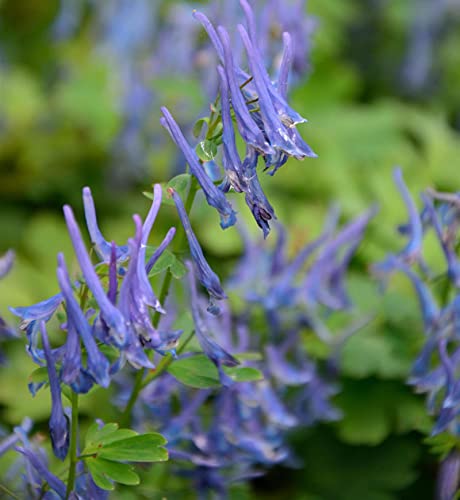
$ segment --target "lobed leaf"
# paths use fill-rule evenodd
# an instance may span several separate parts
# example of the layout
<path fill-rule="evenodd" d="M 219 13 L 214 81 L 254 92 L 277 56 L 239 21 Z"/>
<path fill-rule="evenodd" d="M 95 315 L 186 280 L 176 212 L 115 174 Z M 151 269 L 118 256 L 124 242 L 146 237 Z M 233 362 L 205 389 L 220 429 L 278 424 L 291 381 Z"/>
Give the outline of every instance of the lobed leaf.
<path fill-rule="evenodd" d="M 188 386 L 201 389 L 218 387 L 221 385 L 217 368 L 204 354 L 200 354 L 174 361 L 168 368 L 168 372 L 176 378 L 180 382 Z M 225 373 L 236 382 L 258 381 L 263 379 L 262 373 L 255 368 L 249 367 L 223 367 Z"/>

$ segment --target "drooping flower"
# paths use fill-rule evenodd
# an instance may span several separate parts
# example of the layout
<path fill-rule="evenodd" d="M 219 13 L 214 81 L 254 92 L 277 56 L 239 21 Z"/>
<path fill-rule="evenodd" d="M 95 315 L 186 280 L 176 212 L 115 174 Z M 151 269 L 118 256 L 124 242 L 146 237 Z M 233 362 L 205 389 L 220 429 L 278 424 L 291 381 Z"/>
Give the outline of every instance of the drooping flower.
<path fill-rule="evenodd" d="M 107 263 L 110 261 L 111 249 L 111 244 L 105 240 L 98 226 L 94 201 L 89 187 L 83 187 L 83 200 L 86 223 L 91 240 L 97 254 L 102 261 Z M 117 260 L 125 260 L 128 256 L 128 247 L 126 246 L 116 246 Z"/>
<path fill-rule="evenodd" d="M 49 486 L 53 490 L 61 497 L 59 498 L 65 498 L 66 492 L 66 487 L 64 483 L 56 476 L 50 472 L 47 466 L 39 455 L 39 454 L 30 449 L 22 447 L 17 447 L 16 450 L 20 453 L 25 456 L 28 461 L 36 471 L 40 477 L 42 481 L 46 482 Z"/>
<path fill-rule="evenodd" d="M 444 460 L 442 461 L 437 482 L 437 498 L 440 500 L 450 500 L 455 497 L 456 492 L 457 494 L 460 478 L 460 455 L 458 450 L 452 450 Z"/>
<path fill-rule="evenodd" d="M 43 346 L 47 367 L 52 403 L 52 408 L 49 423 L 51 441 L 54 453 L 60 460 L 64 460 L 67 455 L 69 444 L 69 426 L 68 421 L 64 413 L 62 404 L 60 384 L 52 356 L 44 321 L 40 321 L 40 328 L 42 336 Z"/>
<path fill-rule="evenodd" d="M 28 342 L 27 350 L 36 364 L 44 364 L 44 355 L 43 350 L 38 347 L 39 333 L 39 325 L 40 321 L 48 322 L 64 300 L 63 295 L 59 293 L 49 298 L 34 305 L 23 307 L 9 307 L 11 312 L 22 319 L 19 328 L 26 331 Z"/>
<path fill-rule="evenodd" d="M 63 366 L 64 370 L 63 375 L 66 374 L 68 379 L 72 384 L 79 374 L 79 370 L 75 369 L 77 364 L 81 359 L 80 347 L 74 336 L 75 331 L 81 339 L 85 347 L 87 355 L 87 369 L 89 373 L 99 385 L 106 388 L 110 384 L 109 369 L 109 365 L 108 361 L 98 348 L 89 325 L 73 294 L 67 269 L 65 263 L 63 254 L 58 254 L 58 267 L 57 274 L 59 285 L 65 298 L 67 315 L 67 327 L 70 332 L 66 346 L 66 351 Z M 67 373 L 70 367 L 71 374 Z"/>
<path fill-rule="evenodd" d="M 249 74 L 241 68 L 228 32 L 222 25 L 215 28 L 206 15 L 195 11 L 194 16 L 202 25 L 208 34 L 220 61 L 220 65 L 217 70 L 219 76 L 222 129 L 222 164 L 225 175 L 220 187 L 222 192 L 226 192 L 231 188 L 238 192 L 244 193 L 246 202 L 265 237 L 270 232 L 270 221 L 276 218 L 274 211 L 262 189 L 258 178 L 257 169 L 258 159 L 262 158 L 265 163 L 265 169 L 271 176 L 291 157 L 298 159 L 317 156 L 302 138 L 295 126 L 306 121 L 300 114 L 290 107 L 286 100 L 289 70 L 291 66 L 293 51 L 289 34 L 283 35 L 284 47 L 279 85 L 273 84 L 266 69 L 258 43 L 254 16 L 251 6 L 245 1 L 240 1 L 248 27 L 248 31 L 240 24 L 238 28 L 246 52 L 250 70 Z M 235 213 L 225 205 L 225 196 L 217 194 L 211 179 L 200 165 L 196 156 L 168 111 L 163 108 L 163 124 L 184 154 L 193 175 L 197 178 L 209 204 L 217 208 L 221 216 L 221 225 L 224 229 L 236 221 Z M 232 116 L 232 111 L 235 118 L 236 128 L 246 144 L 246 155 L 243 161 L 240 160 L 236 147 Z"/>
<path fill-rule="evenodd" d="M 408 236 L 409 240 L 404 249 L 398 253 L 387 256 L 382 262 L 375 265 L 374 270 L 379 276 L 385 278 L 395 272 L 403 273 L 410 281 L 417 296 L 423 322 L 425 342 L 415 361 L 408 381 L 418 392 L 427 393 L 427 406 L 430 413 L 436 415 L 437 419 L 432 432 L 436 434 L 445 431 L 458 435 L 458 418 L 460 414 L 460 384 L 456 376 L 460 359 L 459 338 L 460 324 L 459 267 L 455 246 L 459 227 L 457 194 L 439 193 L 433 190 L 428 190 L 421 195 L 422 205 L 420 213 L 403 181 L 401 171 L 397 169 L 394 176 L 397 187 L 405 202 L 409 216 L 409 223 L 399 227 L 400 232 Z M 423 260 L 423 245 L 425 236 L 428 231 L 433 231 L 444 257 L 445 268 L 446 292 L 440 297 L 434 297 L 433 291 L 426 279 L 433 272 Z M 416 263 L 421 271 L 415 268 Z"/>
<path fill-rule="evenodd" d="M 192 174 L 194 175 L 203 191 L 209 205 L 217 209 L 221 218 L 221 227 L 224 229 L 235 224 L 236 220 L 235 213 L 230 204 L 226 199 L 224 195 L 213 183 L 200 163 L 196 154 L 187 142 L 180 129 L 167 108 L 162 107 L 163 118 L 161 122 L 171 136 L 174 141 L 183 153 L 190 168 Z"/>
<path fill-rule="evenodd" d="M 239 361 L 221 347 L 211 338 L 201 317 L 195 281 L 194 269 L 191 263 L 187 261 L 186 265 L 188 269 L 188 277 L 190 301 L 195 327 L 195 333 L 200 344 L 204 352 L 217 367 L 221 381 L 225 385 L 231 385 L 232 381 L 223 371 L 222 366 L 229 366 L 231 367 L 239 365 Z"/>
<path fill-rule="evenodd" d="M 213 299 L 222 300 L 227 297 L 221 285 L 220 280 L 216 273 L 212 270 L 204 256 L 202 249 L 193 231 L 192 227 L 181 198 L 177 192 L 173 189 L 169 187 L 168 192 L 172 196 L 188 241 L 191 255 L 197 271 L 197 275 L 198 279 L 208 292 L 211 300 L 209 310 L 212 312 L 218 312 L 218 308 L 213 304 Z"/>

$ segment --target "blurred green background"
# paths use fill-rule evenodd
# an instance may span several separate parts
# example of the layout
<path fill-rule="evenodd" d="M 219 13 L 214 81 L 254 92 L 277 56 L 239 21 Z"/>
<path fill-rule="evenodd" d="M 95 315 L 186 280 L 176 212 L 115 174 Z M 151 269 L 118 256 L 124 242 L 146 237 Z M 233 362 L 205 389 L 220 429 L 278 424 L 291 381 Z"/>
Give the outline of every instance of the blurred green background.
<path fill-rule="evenodd" d="M 316 160 L 291 161 L 273 177 L 263 176 L 263 185 L 280 221 L 291 230 L 292 248 L 318 233 L 324 215 L 331 202 L 339 202 L 345 218 L 354 217 L 376 201 L 381 208 L 354 263 L 350 284 L 356 302 L 377 312 L 377 319 L 350 340 L 343 354 L 342 393 L 335 399 L 345 416 L 339 423 L 316 427 L 292 436 L 294 447 L 304 463 L 302 470 L 276 469 L 250 486 L 256 498 L 375 500 L 432 498 L 437 462 L 422 439 L 431 426 L 422 401 L 403 383 L 423 339 L 417 305 L 407 283 L 395 279 L 383 301 L 366 272 L 368 265 L 403 245 L 394 228 L 407 218 L 390 176 L 395 165 L 400 165 L 413 196 L 429 185 L 452 192 L 460 189 L 458 163 L 460 148 L 460 1 L 412 0 L 308 0 L 308 13 L 317 23 L 311 42 L 311 72 L 292 86 L 292 106 L 309 119 L 300 131 L 319 156 Z M 13 271 L 0 284 L 0 313 L 13 323 L 6 306 L 26 305 L 56 292 L 55 261 L 57 251 L 72 255 L 61 215 L 62 204 L 69 203 L 82 215 L 81 188 L 89 184 L 94 194 L 103 231 L 111 239 L 122 241 L 132 232 L 131 213 L 146 214 L 150 202 L 140 194 L 154 182 L 166 180 L 185 167 L 159 123 L 160 105 L 167 105 L 182 124 L 190 124 L 206 110 L 206 97 L 200 86 L 203 70 L 186 69 L 180 55 L 189 24 L 174 26 L 175 2 L 151 2 L 152 17 L 146 24 L 110 10 L 117 2 L 74 1 L 0 0 L 0 252 L 14 247 L 18 257 Z M 6 345 L 10 362 L 0 369 L 1 420 L 7 426 L 17 423 L 24 413 L 44 422 L 48 413 L 47 401 L 32 403 L 25 382 L 30 369 L 21 341 Z M 242 248 L 234 229 L 219 233 L 217 215 L 200 203 L 194 209 L 198 235 L 211 259 L 224 277 Z M 162 32 L 178 29 L 177 45 L 162 46 Z M 258 232 L 240 199 L 234 198 L 242 217 Z M 194 5 L 180 5 L 180 15 L 190 16 Z M 138 30 L 123 32 L 127 22 L 142 23 Z M 159 239 L 168 223 L 168 214 L 159 222 Z M 428 257 L 436 262 L 437 251 L 428 247 Z M 133 41 L 130 34 L 138 31 L 145 39 Z M 237 497 L 246 498 L 248 492 L 242 488 Z"/>

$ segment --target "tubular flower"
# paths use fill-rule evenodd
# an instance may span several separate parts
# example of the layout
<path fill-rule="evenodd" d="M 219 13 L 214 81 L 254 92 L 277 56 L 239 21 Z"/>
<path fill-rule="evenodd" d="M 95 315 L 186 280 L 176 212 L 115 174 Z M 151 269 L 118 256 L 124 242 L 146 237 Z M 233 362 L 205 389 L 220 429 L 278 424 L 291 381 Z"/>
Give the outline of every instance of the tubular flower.
<path fill-rule="evenodd" d="M 460 383 L 457 377 L 460 355 L 459 335 L 460 329 L 460 295 L 458 291 L 460 284 L 460 271 L 455 244 L 458 237 L 460 206 L 458 194 L 440 193 L 431 189 L 421 194 L 422 206 L 420 213 L 403 181 L 401 171 L 397 169 L 394 176 L 397 187 L 404 199 L 409 215 L 409 223 L 400 227 L 400 232 L 410 237 L 404 249 L 395 255 L 390 255 L 382 262 L 374 265 L 374 270 L 381 278 L 396 272 L 403 273 L 410 281 L 417 296 L 423 322 L 425 337 L 425 343 L 415 361 L 408 381 L 418 392 L 427 393 L 427 406 L 430 413 L 436 415 L 437 419 L 432 432 L 436 434 L 445 431 L 458 435 L 458 421 L 460 413 Z M 443 297 L 434 297 L 430 285 L 423 279 L 433 274 L 429 266 L 422 261 L 424 237 L 428 231 L 433 231 L 443 255 L 445 267 L 440 273 L 451 287 Z M 421 263 L 421 274 L 414 266 Z"/>
<path fill-rule="evenodd" d="M 125 345 L 129 342 L 129 338 L 125 321 L 119 310 L 111 303 L 106 294 L 99 279 L 87 252 L 77 223 L 72 210 L 67 204 L 64 208 L 64 216 L 79 265 L 85 280 L 86 284 L 94 296 L 101 310 L 101 314 L 104 322 L 108 326 L 110 333 L 117 344 L 121 347 Z"/>
<path fill-rule="evenodd" d="M 26 331 L 28 342 L 27 350 L 35 363 L 44 365 L 44 355 L 43 350 L 38 347 L 39 325 L 40 321 L 49 321 L 64 300 L 62 293 L 59 293 L 49 298 L 32 306 L 9 308 L 11 312 L 22 319 L 19 328 Z"/>
<path fill-rule="evenodd" d="M 50 348 L 44 321 L 41 321 L 40 326 L 42 335 L 43 347 L 46 360 L 52 401 L 52 405 L 51 416 L 49 421 L 50 435 L 54 453 L 59 459 L 64 460 L 67 454 L 69 446 L 69 433 L 68 422 L 63 410 L 61 398 L 61 391 L 59 381 Z"/>
<path fill-rule="evenodd" d="M 64 362 L 64 372 L 67 376 L 69 367 L 73 373 L 70 377 L 72 383 L 77 377 L 78 373 L 74 368 L 80 359 L 81 355 L 79 342 L 75 342 L 75 337 L 72 338 L 73 332 L 77 332 L 85 347 L 87 355 L 87 370 L 97 383 L 103 387 L 108 387 L 110 382 L 109 373 L 109 363 L 99 350 L 88 323 L 73 294 L 63 254 L 59 254 L 57 275 L 59 284 L 66 302 L 67 316 L 67 326 L 71 333 L 68 337 Z"/>
<path fill-rule="evenodd" d="M 298 159 L 317 156 L 296 130 L 296 125 L 307 121 L 286 102 L 289 71 L 294 57 L 292 40 L 288 33 L 283 34 L 283 54 L 278 83 L 273 84 L 266 69 L 256 30 L 253 11 L 248 3 L 242 0 L 241 5 L 248 29 L 238 24 L 239 35 L 246 52 L 250 73 L 240 68 L 238 55 L 227 31 L 223 26 L 214 27 L 206 15 L 195 11 L 194 16 L 200 22 L 207 33 L 220 61 L 217 69 L 220 91 L 220 119 L 221 131 L 217 134 L 216 145 L 222 144 L 222 165 L 225 175 L 220 187 L 220 196 L 210 177 L 201 166 L 197 157 L 168 111 L 164 108 L 161 122 L 184 154 L 192 174 L 196 177 L 205 194 L 208 203 L 219 211 L 221 218 L 221 226 L 225 228 L 235 223 L 236 216 L 223 195 L 232 188 L 237 192 L 244 193 L 246 202 L 265 237 L 270 233 L 270 221 L 276 218 L 274 211 L 263 191 L 258 178 L 257 165 L 260 157 L 264 162 L 266 171 L 272 176 L 291 157 Z M 246 144 L 246 157 L 241 161 L 236 148 L 235 133 L 232 116 L 235 120 L 238 132 Z"/>
<path fill-rule="evenodd" d="M 161 186 L 155 185 L 153 203 L 144 223 L 138 215 L 133 216 L 136 229 L 135 237 L 129 240 L 127 246 L 119 247 L 98 236 L 95 210 L 89 189 L 85 188 L 83 193 L 89 230 L 94 244 L 99 246 L 98 254 L 102 262 L 93 265 L 84 244 L 80 230 L 70 207 L 64 207 L 64 213 L 70 236 L 83 276 L 72 285 L 62 253 L 58 255 L 57 275 L 60 293 L 38 304 L 28 307 L 11 308 L 12 312 L 22 318 L 21 328 L 26 329 L 29 341 L 28 349 L 35 362 L 44 366 L 46 359 L 44 351 L 38 347 L 38 335 L 40 322 L 46 322 L 50 320 L 60 305 L 65 302 L 66 321 L 61 327 L 67 334 L 66 342 L 49 353 L 54 363 L 60 364 L 59 380 L 68 385 L 77 393 L 89 392 L 94 383 L 108 388 L 111 378 L 127 361 L 136 368 L 154 368 L 144 349 L 152 349 L 161 354 L 173 352 L 182 331 L 158 330 L 152 326 L 151 311 L 165 312 L 150 285 L 148 273 L 174 237 L 175 229 L 171 228 L 148 262 L 146 258 L 146 248 L 149 236 L 161 204 Z M 111 365 L 102 351 L 102 345 L 112 346 L 120 357 Z M 44 384 L 30 383 L 29 389 L 34 393 Z M 108 276 L 108 285 L 106 290 L 104 278 L 106 272 Z M 75 289 L 79 292 L 80 305 L 75 294 Z"/>
<path fill-rule="evenodd" d="M 210 305 L 208 309 L 211 312 L 218 313 L 218 308 L 213 304 L 213 299 L 222 300 L 227 297 L 221 285 L 220 280 L 216 273 L 212 270 L 205 258 L 200 245 L 194 233 L 184 206 L 182 200 L 178 194 L 174 189 L 170 188 L 167 190 L 173 198 L 175 204 L 188 241 L 191 255 L 197 270 L 197 276 L 199 281 L 206 289 L 210 297 Z"/>
<path fill-rule="evenodd" d="M 20 453 L 25 456 L 28 461 L 36 471 L 41 480 L 47 483 L 51 489 L 55 491 L 61 498 L 65 498 L 66 491 L 66 487 L 64 483 L 57 477 L 49 471 L 47 466 L 40 455 L 28 448 L 20 447 L 16 447 L 16 450 Z M 43 492 L 40 494 L 43 495 Z"/>
<path fill-rule="evenodd" d="M 85 187 L 83 190 L 83 199 L 86 222 L 91 241 L 99 258 L 104 262 L 109 262 L 111 253 L 111 244 L 105 240 L 98 226 L 94 202 L 91 191 L 89 187 Z M 121 246 L 116 248 L 117 260 L 125 260 L 128 256 L 128 246 Z"/>
<path fill-rule="evenodd" d="M 195 332 L 198 340 L 204 352 L 216 366 L 218 370 L 222 384 L 227 385 L 231 385 L 232 381 L 223 371 L 222 366 L 237 366 L 240 362 L 228 353 L 211 338 L 206 330 L 206 326 L 201 317 L 201 313 L 199 309 L 198 297 L 195 282 L 194 270 L 190 262 L 187 262 L 190 299 L 191 306 L 195 327 Z"/>
<path fill-rule="evenodd" d="M 224 229 L 235 224 L 236 217 L 231 205 L 226 199 L 224 195 L 213 183 L 200 163 L 196 154 L 187 142 L 180 129 L 167 108 L 162 107 L 163 118 L 161 122 L 171 136 L 173 140 L 182 151 L 190 168 L 191 172 L 196 178 L 204 193 L 209 205 L 217 209 L 221 218 L 221 227 Z"/>

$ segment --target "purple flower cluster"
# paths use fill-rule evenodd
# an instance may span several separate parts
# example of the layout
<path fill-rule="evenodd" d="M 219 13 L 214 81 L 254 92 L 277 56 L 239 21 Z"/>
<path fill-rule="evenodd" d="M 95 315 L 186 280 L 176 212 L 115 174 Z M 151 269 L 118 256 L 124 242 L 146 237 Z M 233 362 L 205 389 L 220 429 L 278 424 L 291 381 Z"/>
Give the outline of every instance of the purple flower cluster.
<path fill-rule="evenodd" d="M 339 351 L 347 337 L 363 325 L 363 320 L 354 321 L 341 332 L 331 333 L 327 327 L 327 317 L 334 311 L 352 309 L 345 285 L 345 271 L 374 211 L 370 211 L 337 231 L 338 212 L 333 210 L 320 237 L 307 245 L 293 259 L 289 258 L 285 231 L 280 226 L 278 239 L 272 249 L 263 241 L 254 242 L 243 233 L 246 242 L 244 254 L 226 288 L 244 300 L 246 305 L 236 312 L 231 311 L 227 302 L 221 302 L 219 315 L 210 314 L 206 299 L 197 293 L 193 268 L 189 262 L 189 293 L 196 337 L 203 350 L 218 368 L 223 388 L 219 391 L 186 389 L 171 375 L 165 374 L 144 389 L 134 412 L 137 425 L 143 426 L 153 421 L 168 440 L 169 453 L 178 474 L 192 479 L 196 490 L 205 497 L 211 490 L 224 497 L 234 482 L 262 474 L 263 469 L 278 463 L 289 464 L 294 459 L 286 442 L 287 433 L 297 427 L 338 419 L 341 413 L 331 404 L 331 398 L 338 390 L 336 378 Z M 224 367 L 237 365 L 239 359 L 249 359 L 248 364 L 263 368 L 264 381 L 235 383 L 224 371 Z M 308 331 L 313 331 L 330 346 L 331 357 L 323 364 L 319 364 L 307 355 L 303 346 L 303 336 Z M 263 351 L 263 364 L 251 354 Z M 267 320 L 261 323 L 260 309 Z M 168 315 L 172 307 L 168 302 Z M 189 357 L 191 352 L 180 356 Z"/>
<path fill-rule="evenodd" d="M 459 327 L 460 323 L 460 265 L 457 258 L 458 232 L 460 225 L 460 195 L 453 193 L 442 193 L 429 189 L 421 194 L 422 208 L 419 212 L 402 178 L 401 169 L 396 169 L 394 175 L 396 184 L 407 208 L 409 221 L 398 229 L 407 239 L 407 243 L 403 250 L 396 254 L 390 255 L 382 262 L 374 266 L 375 273 L 385 278 L 396 272 L 401 273 L 407 277 L 415 290 L 422 314 L 425 336 L 425 343 L 413 367 L 409 382 L 418 392 L 427 393 L 428 409 L 437 419 L 433 431 L 433 435 L 447 430 L 455 435 L 459 435 L 460 393 L 460 382 L 457 378 L 458 365 L 460 361 Z M 443 255 L 443 268 L 435 277 L 433 269 L 423 260 L 423 248 L 425 237 L 429 233 L 433 234 Z M 431 284 L 440 280 L 444 281 L 443 293 L 439 297 L 435 297 Z"/>
<path fill-rule="evenodd" d="M 290 391 L 293 397 L 288 406 L 294 409 L 295 418 L 299 423 L 310 424 L 318 420 L 337 419 L 337 411 L 330 405 L 330 398 L 336 391 L 335 384 L 331 383 L 337 372 L 339 351 L 348 337 L 367 322 L 369 318 L 353 319 L 354 313 L 351 300 L 347 292 L 345 281 L 347 268 L 363 236 L 369 221 L 375 213 L 374 208 L 343 227 L 337 231 L 338 211 L 333 209 L 320 236 L 298 251 L 292 259 L 288 258 L 286 234 L 280 226 L 278 238 L 272 250 L 259 243 L 255 243 L 245 236 L 246 246 L 243 257 L 227 286 L 244 298 L 247 308 L 242 317 L 249 316 L 259 308 L 265 316 L 268 334 L 265 339 L 266 366 L 265 375 L 282 392 L 286 386 L 298 387 L 298 391 Z M 308 356 L 301 346 L 303 333 L 312 330 L 330 349 L 330 359 L 326 364 L 326 375 L 321 377 L 321 370 Z M 348 312 L 352 321 L 339 332 L 331 333 L 326 320 L 336 311 Z"/>
<path fill-rule="evenodd" d="M 92 12 L 90 28 L 95 40 L 96 51 L 103 56 L 105 61 L 112 65 L 119 78 L 122 91 L 120 104 L 123 114 L 121 129 L 114 151 L 116 173 L 123 178 L 144 175 L 149 149 L 154 138 L 149 123 L 149 109 L 152 113 L 158 98 L 152 88 L 151 81 L 163 77 L 184 78 L 199 77 L 209 96 L 213 95 L 218 87 L 218 76 L 214 70 L 216 58 L 211 45 L 202 41 L 200 24 L 193 19 L 191 5 L 181 1 L 168 2 L 150 2 L 146 0 L 137 0 L 133 3 L 125 0 L 109 0 L 105 2 L 78 0 L 71 2 L 66 0 L 61 2 L 60 11 L 53 26 L 54 37 L 62 38 L 73 36 L 84 20 L 85 9 L 88 5 Z M 290 0 L 286 2 L 271 0 L 267 2 L 255 1 L 253 7 L 258 20 L 258 50 L 261 61 L 275 74 L 279 73 L 279 80 L 287 84 L 287 66 L 290 65 L 296 78 L 304 76 L 309 70 L 310 39 L 315 27 L 315 21 L 306 14 L 306 0 Z M 218 21 L 235 24 L 241 22 L 242 12 L 237 3 L 217 1 L 203 7 L 210 17 Z M 293 40 L 289 42 L 288 57 L 282 57 L 283 48 L 281 39 L 284 32 L 289 32 Z M 243 47 L 239 42 L 232 51 L 237 65 L 240 61 Z M 125 171 L 127 162 L 130 166 L 130 172 Z"/>
<path fill-rule="evenodd" d="M 14 451 L 16 452 L 16 457 L 12 462 L 8 469 L 4 470 L 3 479 L 9 481 L 20 476 L 20 483 L 16 484 L 16 490 L 20 490 L 22 495 L 35 499 L 40 498 L 54 500 L 66 498 L 66 485 L 59 477 L 50 471 L 50 466 L 46 451 L 41 445 L 42 438 L 39 433 L 31 435 L 33 423 L 29 418 L 25 418 L 19 426 L 14 427 L 13 432 L 0 441 L 0 457 Z M 79 468 L 75 491 L 70 494 L 69 499 L 85 498 L 106 500 L 108 493 L 96 486 L 90 474 Z"/>
<path fill-rule="evenodd" d="M 157 184 L 154 189 L 152 206 L 143 223 L 139 215 L 134 215 L 135 235 L 126 245 L 116 245 L 105 240 L 99 228 L 90 188 L 83 188 L 83 198 L 86 221 L 91 241 L 100 262 L 93 266 L 71 207 L 64 206 L 64 216 L 82 276 L 72 283 L 63 254 L 58 255 L 57 277 L 61 293 L 32 306 L 11 308 L 12 312 L 22 319 L 21 328 L 27 332 L 28 352 L 36 363 L 47 366 L 52 402 L 50 432 L 54 453 L 63 460 L 67 455 L 69 434 L 68 423 L 61 401 L 61 383 L 68 385 L 75 393 L 87 393 L 94 384 L 107 388 L 114 375 L 120 371 L 127 362 L 136 369 L 153 369 L 154 365 L 147 352 L 152 351 L 162 355 L 175 352 L 182 330 L 156 328 L 153 322 L 153 314 L 165 314 L 165 310 L 153 291 L 148 274 L 161 257 L 174 236 L 175 228 L 169 230 L 161 243 L 147 260 L 146 254 L 148 239 L 161 205 L 162 187 Z M 190 251 L 198 279 L 208 291 L 212 300 L 226 298 L 218 277 L 208 264 L 193 231 L 179 195 L 171 189 L 190 247 Z M 204 328 L 200 328 L 200 314 L 194 305 L 196 301 L 195 272 L 189 262 L 189 288 L 192 298 L 192 310 L 196 325 L 196 334 L 205 354 L 218 366 L 239 364 L 236 360 L 208 336 Z M 66 320 L 60 327 L 66 334 L 65 343 L 55 348 L 51 347 L 45 326 L 54 316 L 62 304 L 65 310 Z M 29 385 L 33 394 L 44 385 L 45 381 Z M 219 309 L 212 301 L 208 309 L 216 315 Z M 38 347 L 41 333 L 42 348 Z"/>
<path fill-rule="evenodd" d="M 220 110 L 222 130 L 219 141 L 222 145 L 222 165 L 225 177 L 217 190 L 175 121 L 167 109 L 163 107 L 163 124 L 184 154 L 192 174 L 196 177 L 206 196 L 208 203 L 219 211 L 223 229 L 232 225 L 236 222 L 235 213 L 223 194 L 232 189 L 245 195 L 245 201 L 265 236 L 270 232 L 270 220 L 275 219 L 275 213 L 263 191 L 258 178 L 257 167 L 259 156 L 265 163 L 265 169 L 272 175 L 291 157 L 301 160 L 316 155 L 300 135 L 295 126 L 307 120 L 290 107 L 286 100 L 288 77 L 293 58 L 292 38 L 286 31 L 283 35 L 284 48 L 278 80 L 274 85 L 271 80 L 265 67 L 257 36 L 254 14 L 248 2 L 241 0 L 240 4 L 245 15 L 247 28 L 239 24 L 238 29 L 246 54 L 249 67 L 249 74 L 238 64 L 228 32 L 221 25 L 216 29 L 203 13 L 195 11 L 194 15 L 207 32 L 220 61 L 218 68 L 221 110 Z M 241 160 L 237 147 L 232 112 L 235 118 L 237 130 L 246 145 L 245 159 Z"/>

